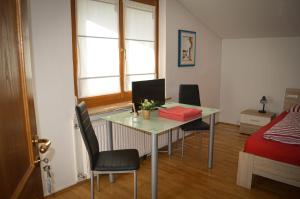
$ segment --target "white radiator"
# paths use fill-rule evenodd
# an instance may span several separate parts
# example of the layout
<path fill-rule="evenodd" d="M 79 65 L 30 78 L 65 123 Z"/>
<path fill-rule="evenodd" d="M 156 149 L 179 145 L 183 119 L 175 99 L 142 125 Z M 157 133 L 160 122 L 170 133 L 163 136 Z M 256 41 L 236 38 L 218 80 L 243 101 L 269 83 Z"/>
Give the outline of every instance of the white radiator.
<path fill-rule="evenodd" d="M 140 132 L 134 129 L 129 128 L 118 124 L 113 124 L 113 149 L 123 149 L 134 148 L 138 150 L 140 157 L 147 154 L 151 153 L 151 136 L 148 134 Z M 89 178 L 89 158 L 81 136 L 80 129 L 77 127 L 75 127 L 75 140 L 76 154 L 77 172 L 79 181 L 84 179 Z M 98 117 L 91 118 L 94 129 L 99 143 L 99 147 L 100 151 L 108 150 L 107 132 L 106 125 L 106 121 L 99 119 L 99 114 Z M 168 141 L 168 134 L 166 133 L 158 136 L 158 147 L 160 148 L 167 145 Z M 173 130 L 172 138 L 173 142 L 177 140 L 177 130 Z M 181 131 L 179 134 L 180 138 L 182 134 Z"/>

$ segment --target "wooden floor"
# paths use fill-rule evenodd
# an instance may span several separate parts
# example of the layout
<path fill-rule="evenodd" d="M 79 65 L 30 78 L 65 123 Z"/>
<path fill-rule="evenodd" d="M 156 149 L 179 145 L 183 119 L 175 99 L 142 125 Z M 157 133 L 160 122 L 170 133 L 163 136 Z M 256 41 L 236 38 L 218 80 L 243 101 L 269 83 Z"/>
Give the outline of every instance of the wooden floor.
<path fill-rule="evenodd" d="M 216 129 L 214 156 L 214 164 L 213 169 L 207 169 L 207 157 L 208 133 L 198 133 L 190 136 L 186 139 L 184 159 L 181 159 L 180 150 L 175 151 L 170 160 L 167 153 L 159 153 L 158 186 L 158 199 L 180 199 L 178 198 L 193 199 L 244 198 L 261 198 L 265 199 L 274 198 L 300 198 L 300 189 L 298 188 L 256 176 L 254 182 L 253 188 L 249 190 L 236 185 L 236 174 L 238 162 L 238 153 L 243 147 L 243 145 L 248 136 L 239 134 L 238 127 L 224 124 L 217 124 Z M 109 184 L 107 176 L 101 176 L 100 181 L 101 188 L 100 192 L 95 191 L 95 198 L 99 198 L 126 199 L 133 198 L 133 175 L 127 174 L 119 174 L 115 183 Z M 150 179 L 151 165 L 151 161 L 150 158 L 141 162 L 141 167 L 138 173 L 138 199 L 147 199 L 151 198 L 151 183 Z M 56 194 L 48 198 L 65 199 L 85 199 L 90 197 L 90 188 L 88 182 L 84 182 L 65 191 Z M 177 147 L 175 142 L 173 148 Z"/>

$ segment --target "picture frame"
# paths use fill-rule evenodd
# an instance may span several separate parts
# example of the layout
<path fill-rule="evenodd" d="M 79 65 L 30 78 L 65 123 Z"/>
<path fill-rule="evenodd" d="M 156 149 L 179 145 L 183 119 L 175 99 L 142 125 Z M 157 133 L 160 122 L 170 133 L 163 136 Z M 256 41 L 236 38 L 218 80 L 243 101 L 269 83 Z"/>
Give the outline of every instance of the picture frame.
<path fill-rule="evenodd" d="M 196 32 L 192 31 L 184 30 L 178 30 L 178 67 L 190 67 L 195 66 L 196 44 Z"/>

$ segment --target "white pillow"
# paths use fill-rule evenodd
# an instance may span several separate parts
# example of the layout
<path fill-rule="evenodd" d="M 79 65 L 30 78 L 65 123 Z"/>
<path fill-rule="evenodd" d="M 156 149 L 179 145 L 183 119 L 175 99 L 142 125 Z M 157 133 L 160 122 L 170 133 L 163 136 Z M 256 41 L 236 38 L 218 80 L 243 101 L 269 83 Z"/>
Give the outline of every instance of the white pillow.
<path fill-rule="evenodd" d="M 289 110 L 289 112 L 300 112 L 300 104 L 296 104 L 292 106 Z"/>

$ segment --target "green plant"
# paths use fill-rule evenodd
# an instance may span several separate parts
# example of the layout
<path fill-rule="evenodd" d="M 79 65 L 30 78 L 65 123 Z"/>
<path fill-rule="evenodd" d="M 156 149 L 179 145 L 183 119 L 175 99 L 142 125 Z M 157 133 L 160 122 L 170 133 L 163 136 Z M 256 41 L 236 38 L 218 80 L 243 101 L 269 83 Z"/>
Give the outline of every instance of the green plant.
<path fill-rule="evenodd" d="M 142 102 L 141 103 L 140 109 L 143 110 L 152 110 L 156 107 L 156 103 L 152 100 L 148 101 L 150 100 L 146 99 Z"/>

